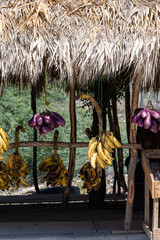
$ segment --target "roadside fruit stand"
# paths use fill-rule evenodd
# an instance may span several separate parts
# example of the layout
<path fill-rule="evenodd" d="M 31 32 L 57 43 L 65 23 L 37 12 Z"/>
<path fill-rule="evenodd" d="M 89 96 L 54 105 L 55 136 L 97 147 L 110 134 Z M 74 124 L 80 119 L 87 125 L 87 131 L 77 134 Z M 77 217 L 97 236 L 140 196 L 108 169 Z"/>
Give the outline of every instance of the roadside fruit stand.
<path fill-rule="evenodd" d="M 29 122 L 30 127 L 34 127 L 35 135 L 33 142 L 18 142 L 18 129 L 24 131 L 22 126 L 15 131 L 15 143 L 10 144 L 6 138 L 0 144 L 1 149 L 15 148 L 15 153 L 11 156 L 6 167 L 15 183 L 15 187 L 21 184 L 25 185 L 24 178 L 28 172 L 27 166 L 18 153 L 18 147 L 54 146 L 54 155 L 42 163 L 40 169 L 48 174 L 44 178 L 49 183 L 62 184 L 66 186 L 64 193 L 64 203 L 69 202 L 69 192 L 72 182 L 75 165 L 76 147 L 88 147 L 88 155 L 89 163 L 81 171 L 81 178 L 85 180 L 85 168 L 93 178 L 93 186 L 85 185 L 89 192 L 92 186 L 96 189 L 99 184 L 101 173 L 101 168 L 105 168 L 106 164 L 112 165 L 112 159 L 111 153 L 113 148 L 129 148 L 131 158 L 128 173 L 128 193 L 124 229 L 128 231 L 131 229 L 132 212 L 134 197 L 134 178 L 137 156 L 137 150 L 142 148 L 140 144 L 136 144 L 136 124 L 138 120 L 138 127 L 145 126 L 155 134 L 160 130 L 156 120 L 156 113 L 152 109 L 137 113 L 133 119 L 127 119 L 129 128 L 129 144 L 121 144 L 111 131 L 103 132 L 101 112 L 96 103 L 91 96 L 82 94 L 78 95 L 77 99 L 89 98 L 97 111 L 99 122 L 99 135 L 94 137 L 87 143 L 76 143 L 76 113 L 75 109 L 76 101 L 76 86 L 87 86 L 96 82 L 98 77 L 107 82 L 110 78 L 117 77 L 121 71 L 125 69 L 132 81 L 132 95 L 130 112 L 133 117 L 138 106 L 139 88 L 147 90 L 152 86 L 156 92 L 160 87 L 158 63 L 159 59 L 159 24 L 160 8 L 159 3 L 142 1 L 105 1 L 99 0 L 96 4 L 93 0 L 75 1 L 26 0 L 22 2 L 18 1 L 1 1 L 0 6 L 0 87 L 0 92 L 4 91 L 9 80 L 13 85 L 19 82 L 23 86 L 30 84 L 37 94 L 46 89 L 47 74 L 53 83 L 53 75 L 62 79 L 66 85 L 70 94 L 70 102 L 69 107 L 71 128 L 70 139 L 69 143 L 58 142 L 58 132 L 55 133 L 53 142 L 38 142 L 36 136 L 37 130 L 42 135 L 54 130 L 57 124 L 63 127 L 65 123 L 63 117 L 54 112 L 37 113 L 34 106 L 34 116 Z M 68 170 L 64 168 L 63 164 L 57 153 L 57 147 L 70 147 L 70 153 Z M 56 173 L 60 178 L 53 180 L 51 175 L 56 169 L 62 169 Z M 20 175 L 12 173 L 14 166 Z M 118 165 L 123 171 L 123 160 Z M 36 175 L 36 161 L 33 168 Z M 1 179 L 8 177 L 1 173 Z M 150 129 L 151 118 L 153 114 L 152 126 Z M 1 151 L 1 161 L 4 155 Z M 45 105 L 49 104 L 46 99 Z M 136 117 L 138 113 L 141 118 Z"/>

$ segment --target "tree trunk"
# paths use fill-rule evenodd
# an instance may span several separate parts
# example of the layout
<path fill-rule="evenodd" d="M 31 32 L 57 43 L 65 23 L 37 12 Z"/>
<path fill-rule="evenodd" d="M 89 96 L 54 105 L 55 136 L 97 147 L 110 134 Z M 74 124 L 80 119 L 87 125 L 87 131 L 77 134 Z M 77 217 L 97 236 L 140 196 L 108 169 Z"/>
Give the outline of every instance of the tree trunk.
<path fill-rule="evenodd" d="M 128 196 L 127 200 L 126 209 L 125 219 L 124 228 L 125 230 L 129 230 L 131 229 L 132 217 L 133 206 L 134 196 L 134 188 L 135 190 L 134 182 L 135 172 L 137 161 L 137 149 L 131 149 L 131 155 L 128 172 Z M 140 81 L 140 77 L 138 73 L 137 76 L 134 82 L 132 94 L 132 117 L 134 114 L 134 112 L 136 108 L 138 108 L 139 91 Z M 130 127 L 130 142 L 131 144 L 136 143 L 136 126 L 135 124 L 131 122 Z"/>
<path fill-rule="evenodd" d="M 118 158 L 119 172 L 119 181 L 120 185 L 126 193 L 127 189 L 127 187 L 124 179 L 123 168 L 123 152 L 122 148 L 118 148 L 120 149 L 117 149 L 118 154 Z M 112 101 L 113 117 L 115 132 L 115 136 L 118 140 L 120 143 L 121 141 L 120 131 L 118 118 L 117 106 L 117 102 L 115 98 L 113 98 Z"/>
<path fill-rule="evenodd" d="M 33 174 L 35 189 L 38 194 L 39 192 L 39 190 L 37 178 L 37 147 L 33 147 Z M 37 110 L 36 109 L 36 88 L 33 84 L 32 86 L 31 93 L 31 106 L 33 111 L 33 115 L 36 114 Z M 34 128 L 34 141 L 37 141 L 37 132 Z"/>

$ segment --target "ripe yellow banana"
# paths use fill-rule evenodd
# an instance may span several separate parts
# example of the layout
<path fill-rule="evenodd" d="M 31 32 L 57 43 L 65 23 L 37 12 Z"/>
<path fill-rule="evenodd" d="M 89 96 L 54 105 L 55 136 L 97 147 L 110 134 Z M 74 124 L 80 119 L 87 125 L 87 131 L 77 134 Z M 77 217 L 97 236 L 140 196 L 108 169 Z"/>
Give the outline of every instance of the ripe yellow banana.
<path fill-rule="evenodd" d="M 3 161 L 4 159 L 4 158 L 0 153 L 0 161 Z"/>
<path fill-rule="evenodd" d="M 115 159 L 111 157 L 107 149 L 103 148 L 103 151 L 106 157 L 106 159 L 111 161 Z"/>
<path fill-rule="evenodd" d="M 96 168 L 96 164 L 97 152 L 95 152 L 92 157 L 90 163 L 91 161 L 91 166 L 95 169 Z"/>
<path fill-rule="evenodd" d="M 109 153 L 114 151 L 112 149 L 108 144 L 108 142 L 107 142 L 105 133 L 103 133 L 102 136 L 101 141 L 104 148 L 108 150 Z"/>
<path fill-rule="evenodd" d="M 7 151 L 8 147 L 6 143 L 0 134 L 0 144 L 2 149 L 3 147 L 4 151 Z"/>
<path fill-rule="evenodd" d="M 0 150 L 0 154 L 3 155 L 4 154 L 4 150 L 1 146 Z"/>
<path fill-rule="evenodd" d="M 93 155 L 96 151 L 96 150 L 98 143 L 97 139 L 98 138 L 94 137 L 90 140 L 88 147 L 88 158 L 90 162 L 91 160 L 91 159 Z"/>
<path fill-rule="evenodd" d="M 102 143 L 100 141 L 97 146 L 97 152 L 99 156 L 99 157 L 105 161 L 106 159 L 106 157 L 103 151 Z"/>
<path fill-rule="evenodd" d="M 9 146 L 9 138 L 6 132 L 0 127 L 0 134 L 2 138 L 6 144 L 7 146 L 7 150 Z"/>
<path fill-rule="evenodd" d="M 116 147 L 107 135 L 106 133 L 106 137 L 105 141 L 109 146 L 111 148 L 115 149 Z"/>
<path fill-rule="evenodd" d="M 107 167 L 107 165 L 105 161 L 99 156 L 97 156 L 97 162 L 101 168 L 106 169 Z"/>
<path fill-rule="evenodd" d="M 108 138 L 112 141 L 112 143 L 116 145 L 116 147 L 120 148 L 121 147 L 121 143 L 117 140 L 111 131 L 107 131 L 106 134 Z"/>
<path fill-rule="evenodd" d="M 104 153 L 106 157 L 106 163 L 111 166 L 112 166 L 112 160 L 113 160 L 115 159 L 111 157 L 108 152 L 104 147 L 103 149 Z"/>

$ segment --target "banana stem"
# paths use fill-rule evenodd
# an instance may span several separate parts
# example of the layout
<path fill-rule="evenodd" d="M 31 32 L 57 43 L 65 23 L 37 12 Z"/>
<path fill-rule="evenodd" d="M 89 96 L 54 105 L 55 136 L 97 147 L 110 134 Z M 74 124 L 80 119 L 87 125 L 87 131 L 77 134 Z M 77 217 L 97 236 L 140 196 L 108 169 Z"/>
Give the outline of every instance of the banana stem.
<path fill-rule="evenodd" d="M 59 133 L 59 132 L 57 129 L 54 134 L 54 147 L 55 145 L 54 150 L 54 155 L 57 156 L 58 156 L 58 152 L 57 154 L 58 151 L 58 148 L 56 147 L 57 143 L 56 145 L 58 137 Z"/>
<path fill-rule="evenodd" d="M 15 153 L 18 153 L 19 141 L 18 142 L 19 136 L 19 132 L 21 129 L 21 132 L 25 132 L 25 129 L 21 126 L 17 126 L 15 132 Z"/>
<path fill-rule="evenodd" d="M 99 134 L 99 138 L 101 138 L 102 133 L 103 129 L 102 112 L 96 100 L 91 96 L 87 94 L 81 94 L 83 95 L 78 95 L 76 96 L 76 100 L 85 99 L 89 99 L 92 103 L 95 109 L 98 116 Z"/>

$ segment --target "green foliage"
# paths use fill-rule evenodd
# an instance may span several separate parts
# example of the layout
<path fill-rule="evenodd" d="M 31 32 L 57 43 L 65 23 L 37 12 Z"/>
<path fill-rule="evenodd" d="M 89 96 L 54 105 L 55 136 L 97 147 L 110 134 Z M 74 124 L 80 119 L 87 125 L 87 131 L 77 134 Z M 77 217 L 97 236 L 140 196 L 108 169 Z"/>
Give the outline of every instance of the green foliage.
<path fill-rule="evenodd" d="M 18 125 L 22 125 L 26 130 L 25 134 L 20 132 L 19 141 L 33 141 L 33 128 L 28 127 L 28 122 L 33 115 L 31 107 L 31 90 L 29 87 L 25 89 L 21 92 L 19 92 L 18 88 L 13 89 L 13 87 L 9 86 L 5 90 L 3 95 L 1 98 L 0 110 L 1 114 L 1 125 L 8 134 L 10 139 L 10 143 L 14 142 L 14 133 L 15 129 Z M 48 108 L 50 111 L 54 111 L 62 115 L 66 122 L 66 126 L 58 128 L 59 132 L 59 136 L 58 141 L 66 142 L 70 142 L 70 125 L 69 102 L 69 97 L 62 89 L 57 86 L 48 85 L 47 90 L 47 99 L 50 103 Z M 77 141 L 81 142 L 88 141 L 88 137 L 84 134 L 86 127 L 91 127 L 92 119 L 92 114 L 87 112 L 89 110 L 86 108 L 82 109 L 77 103 L 76 107 L 77 123 Z M 32 148 L 26 147 L 28 148 L 19 148 L 19 153 L 23 156 L 29 167 L 30 173 L 27 179 L 33 184 L 33 175 L 32 171 L 33 159 L 33 152 Z M 79 170 L 82 166 L 88 160 L 87 155 L 87 148 L 79 148 L 76 152 L 76 164 L 75 175 L 78 175 Z M 45 158 L 53 153 L 53 148 L 51 147 L 46 148 L 45 146 L 37 149 L 37 160 L 38 164 Z M 69 148 L 59 148 L 58 152 L 64 162 L 65 166 L 68 168 L 69 158 Z M 43 93 L 37 101 L 37 112 L 42 112 L 45 108 L 45 97 Z M 38 141 L 53 141 L 54 130 L 43 137 L 38 134 Z M 4 154 L 5 160 L 9 154 L 10 154 L 15 150 L 11 149 Z M 39 171 L 37 166 L 38 176 L 38 180 L 41 181 L 42 179 L 42 175 Z"/>
<path fill-rule="evenodd" d="M 22 125 L 26 130 L 25 134 L 20 132 L 19 141 L 33 141 L 33 128 L 28 127 L 28 121 L 33 115 L 31 107 L 31 91 L 30 87 L 26 88 L 21 92 L 19 92 L 18 88 L 14 88 L 11 86 L 7 86 L 1 99 L 0 109 L 1 115 L 0 124 L 8 134 L 10 139 L 10 143 L 14 142 L 14 133 L 15 129 L 18 125 Z M 69 95 L 66 94 L 64 90 L 57 85 L 48 85 L 47 90 L 47 99 L 50 103 L 49 107 L 48 107 L 50 111 L 54 111 L 62 115 L 66 122 L 66 126 L 58 128 L 59 132 L 59 136 L 58 141 L 66 142 L 70 142 L 70 125 L 69 102 Z M 77 142 L 87 142 L 88 138 L 85 133 L 85 129 L 88 127 L 91 128 L 92 122 L 92 111 L 88 111 L 93 109 L 88 101 L 82 108 L 82 101 L 77 101 L 76 104 L 77 128 Z M 30 146 L 26 148 L 19 148 L 19 153 L 23 156 L 29 167 L 30 171 L 29 175 L 27 179 L 32 185 L 33 181 L 33 173 L 32 169 L 33 163 L 33 150 Z M 88 148 L 76 148 L 76 156 L 75 169 L 74 176 L 79 176 L 79 171 L 83 164 L 88 161 L 87 152 Z M 122 112 L 119 116 L 119 121 L 121 130 L 121 134 L 122 142 L 127 142 L 125 121 L 124 112 L 124 102 L 122 102 L 121 107 L 117 108 Z M 38 147 L 37 150 L 37 161 L 39 165 L 42 160 L 53 153 L 53 147 Z M 64 163 L 67 168 L 69 163 L 69 148 L 59 148 L 58 152 Z M 44 92 L 38 100 L 37 98 L 37 112 L 42 112 L 45 108 L 45 98 Z M 38 141 L 53 141 L 54 130 L 43 137 L 38 134 Z M 43 175 L 39 171 L 37 166 L 38 175 L 38 179 L 39 183 L 43 181 Z M 8 155 L 14 152 L 14 149 L 11 149 L 4 154 L 5 160 Z M 124 149 L 124 160 L 128 155 L 128 151 Z M 108 167 L 107 171 L 112 168 L 113 167 Z M 88 92 L 87 88 L 84 92 Z"/>

